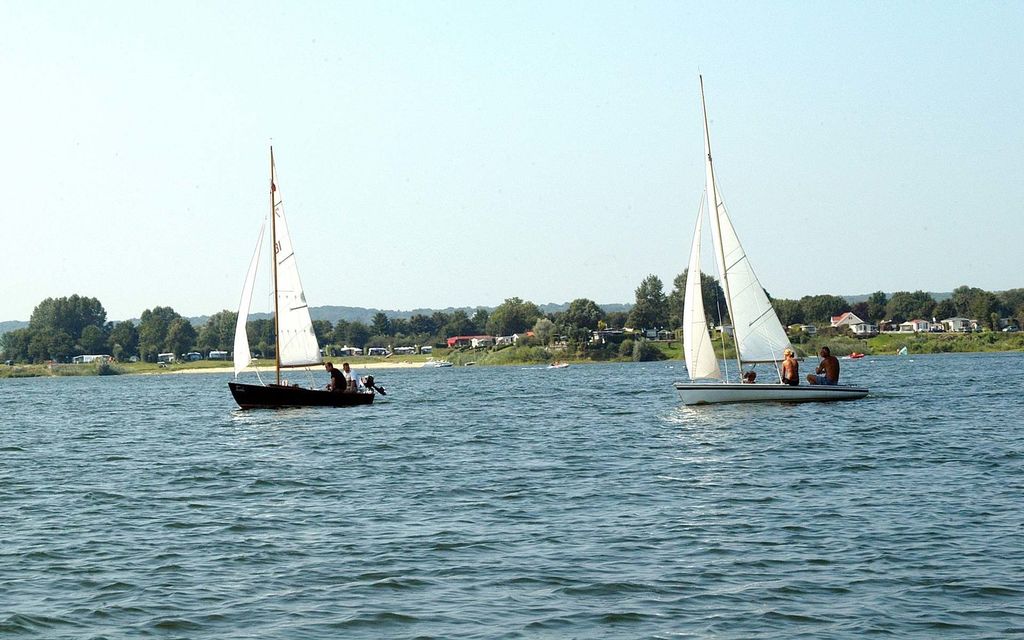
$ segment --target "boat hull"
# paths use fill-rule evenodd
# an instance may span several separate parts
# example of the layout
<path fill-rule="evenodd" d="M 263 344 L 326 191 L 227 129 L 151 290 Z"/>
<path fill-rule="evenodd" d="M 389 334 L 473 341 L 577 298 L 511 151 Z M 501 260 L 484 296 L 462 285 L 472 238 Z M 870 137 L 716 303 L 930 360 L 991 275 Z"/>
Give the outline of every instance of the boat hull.
<path fill-rule="evenodd" d="M 235 401 L 242 409 L 259 408 L 273 408 L 314 406 L 341 407 L 372 404 L 375 395 L 373 392 L 341 393 L 282 385 L 260 385 L 229 382 L 228 385 Z"/>
<path fill-rule="evenodd" d="M 868 388 L 839 385 L 809 385 L 793 386 L 780 384 L 688 383 L 676 382 L 675 386 L 684 404 L 689 405 L 754 402 L 817 402 L 861 399 L 868 394 Z"/>

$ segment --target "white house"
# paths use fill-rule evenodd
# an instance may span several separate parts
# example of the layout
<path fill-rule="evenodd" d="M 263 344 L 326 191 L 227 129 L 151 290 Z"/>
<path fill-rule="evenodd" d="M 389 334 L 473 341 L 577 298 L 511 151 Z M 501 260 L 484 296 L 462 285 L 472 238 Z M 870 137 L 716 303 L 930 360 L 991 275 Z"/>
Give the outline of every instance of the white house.
<path fill-rule="evenodd" d="M 899 324 L 899 330 L 901 333 L 920 332 L 929 332 L 931 324 L 929 321 L 921 319 L 915 319 Z"/>
<path fill-rule="evenodd" d="M 839 315 L 831 317 L 831 326 L 836 327 L 851 326 L 861 324 L 865 324 L 865 321 L 861 319 L 852 312 L 845 312 Z"/>
<path fill-rule="evenodd" d="M 877 325 L 864 322 L 861 323 L 849 325 L 850 330 L 855 336 L 865 338 L 877 336 L 879 332 Z"/>
<path fill-rule="evenodd" d="M 494 338 L 491 336 L 476 336 L 471 339 L 471 344 L 472 348 L 478 348 L 489 347 L 494 346 L 495 342 Z"/>

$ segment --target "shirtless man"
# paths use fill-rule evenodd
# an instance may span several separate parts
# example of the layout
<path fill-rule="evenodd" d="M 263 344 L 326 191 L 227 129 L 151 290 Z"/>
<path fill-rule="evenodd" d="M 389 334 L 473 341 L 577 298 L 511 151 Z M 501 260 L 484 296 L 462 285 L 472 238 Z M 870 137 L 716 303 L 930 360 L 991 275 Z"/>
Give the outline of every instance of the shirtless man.
<path fill-rule="evenodd" d="M 808 374 L 807 379 L 810 384 L 831 385 L 837 385 L 839 380 L 840 367 L 839 362 L 835 357 L 831 355 L 829 347 L 821 347 L 820 353 L 821 361 L 816 369 L 816 374 Z"/>
<path fill-rule="evenodd" d="M 782 383 L 796 387 L 799 383 L 799 363 L 795 356 L 794 351 L 789 347 L 784 350 L 784 360 L 782 364 Z"/>

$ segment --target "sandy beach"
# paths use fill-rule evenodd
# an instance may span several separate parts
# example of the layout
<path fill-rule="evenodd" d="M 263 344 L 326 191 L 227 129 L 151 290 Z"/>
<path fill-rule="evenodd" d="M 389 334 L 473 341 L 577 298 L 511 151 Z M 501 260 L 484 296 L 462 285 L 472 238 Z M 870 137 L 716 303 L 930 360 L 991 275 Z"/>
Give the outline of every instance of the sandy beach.
<path fill-rule="evenodd" d="M 233 367 L 229 366 L 212 368 L 208 367 L 200 368 L 175 367 L 153 372 L 141 373 L 137 375 L 156 375 L 198 373 L 225 374 L 233 374 Z M 363 363 L 355 364 L 352 368 L 358 372 L 364 370 L 392 369 L 411 368 L 419 368 L 424 366 L 424 362 L 416 362 L 398 361 L 396 362 L 385 362 Z M 322 370 L 322 365 L 309 367 L 312 370 Z M 268 368 L 261 368 L 262 371 Z"/>

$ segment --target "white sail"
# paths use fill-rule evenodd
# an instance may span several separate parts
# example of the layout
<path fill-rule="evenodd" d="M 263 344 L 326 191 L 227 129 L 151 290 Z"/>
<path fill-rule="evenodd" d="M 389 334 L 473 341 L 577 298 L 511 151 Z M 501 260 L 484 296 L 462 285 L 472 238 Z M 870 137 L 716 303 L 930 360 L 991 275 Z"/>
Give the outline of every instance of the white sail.
<path fill-rule="evenodd" d="M 721 373 L 717 358 L 714 352 L 708 330 L 702 294 L 700 262 L 701 219 L 703 211 L 699 209 L 691 249 L 684 299 L 683 316 L 683 340 L 685 363 L 691 379 L 721 379 Z"/>
<path fill-rule="evenodd" d="M 706 175 L 706 191 L 709 202 L 708 208 L 717 264 L 737 345 L 738 358 L 739 362 L 777 362 L 783 360 L 782 351 L 790 345 L 784 329 L 754 273 L 727 213 L 717 182 L 713 164 L 706 108 L 703 97 L 703 82 L 701 77 L 702 108 L 704 113 L 704 131 Z"/>
<path fill-rule="evenodd" d="M 301 366 L 321 363 L 321 357 L 297 268 L 294 251 L 283 209 L 283 202 L 280 190 L 277 186 L 276 169 L 272 162 L 272 190 L 276 245 L 273 250 L 276 263 L 277 316 L 277 347 L 281 366 Z"/>
<path fill-rule="evenodd" d="M 265 226 L 265 222 L 261 225 L 255 250 L 248 269 L 244 283 L 236 321 L 233 352 L 234 374 L 236 378 L 248 365 L 252 359 L 246 329 L 261 251 Z"/>
<path fill-rule="evenodd" d="M 724 259 L 722 277 L 728 281 L 730 315 L 741 361 L 746 363 L 763 362 L 777 362 L 783 360 L 782 351 L 791 346 L 786 333 L 763 288 L 758 280 L 738 238 L 719 192 L 717 199 L 720 236 L 718 240 L 721 244 L 720 254 Z"/>

